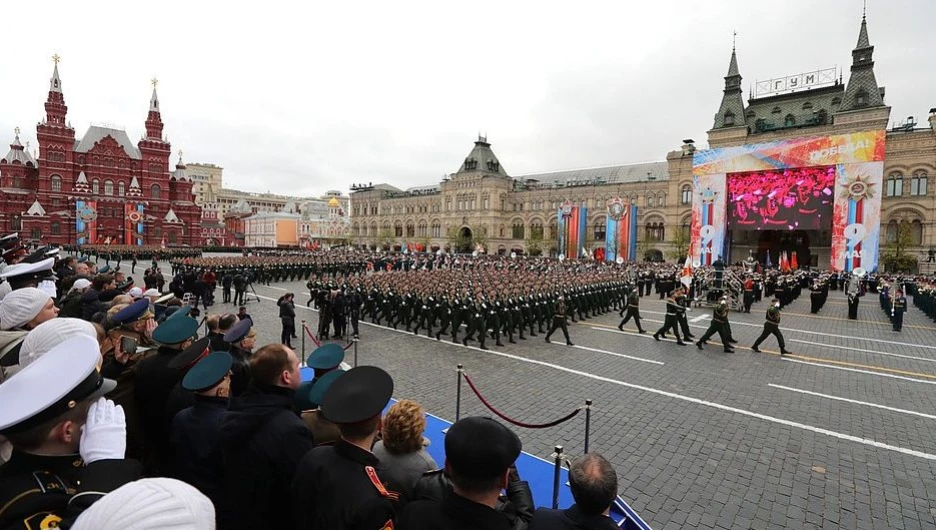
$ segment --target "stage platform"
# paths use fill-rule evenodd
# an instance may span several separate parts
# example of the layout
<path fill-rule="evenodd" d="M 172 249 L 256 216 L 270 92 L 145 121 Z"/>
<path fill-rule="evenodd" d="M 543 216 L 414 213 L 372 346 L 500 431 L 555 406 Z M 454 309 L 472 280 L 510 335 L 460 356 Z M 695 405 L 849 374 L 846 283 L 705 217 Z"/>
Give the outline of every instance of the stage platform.
<path fill-rule="evenodd" d="M 552 502 L 554 475 L 554 463 L 524 452 L 519 457 L 516 464 L 521 478 L 529 482 L 536 505 L 550 507 Z M 431 414 L 427 414 L 427 424 L 425 435 L 430 441 L 428 452 L 440 466 L 445 462 L 444 441 L 445 432 L 452 423 Z M 649 526 L 619 497 L 612 511 L 612 516 L 621 529 L 629 530 L 650 530 Z M 562 467 L 560 475 L 559 508 L 568 507 L 574 503 L 568 483 L 568 470 Z M 304 367 L 301 370 L 304 381 L 311 380 L 313 373 L 312 369 Z M 397 400 L 392 400 L 388 407 Z M 619 478 L 619 482 L 625 482 Z"/>

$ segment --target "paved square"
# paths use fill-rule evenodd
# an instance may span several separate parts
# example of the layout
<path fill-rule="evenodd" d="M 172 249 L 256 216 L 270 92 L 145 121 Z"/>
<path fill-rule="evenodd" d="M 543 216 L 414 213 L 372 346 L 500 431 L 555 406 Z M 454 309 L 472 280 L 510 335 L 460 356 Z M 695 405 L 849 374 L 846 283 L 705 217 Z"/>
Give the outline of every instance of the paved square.
<path fill-rule="evenodd" d="M 616 312 L 569 326 L 575 347 L 544 343 L 542 335 L 486 352 L 468 347 L 362 323 L 358 363 L 379 365 L 395 376 L 397 397 L 418 399 L 432 414 L 453 419 L 457 363 L 462 363 L 488 401 L 509 415 L 528 423 L 544 423 L 563 416 L 589 399 L 595 400 L 590 448 L 610 458 L 621 478 L 620 493 L 653 528 L 814 528 L 936 528 L 936 441 L 932 435 L 936 420 L 936 325 L 911 305 L 902 333 L 893 333 L 873 294 L 862 300 L 857 321 L 847 321 L 843 292 L 833 292 L 819 315 L 808 314 L 808 295 L 783 310 L 781 327 L 793 355 L 780 358 L 774 338 L 768 339 L 759 355 L 748 348 L 761 330 L 766 303 L 755 304 L 751 314 L 730 314 L 734 335 L 740 342 L 735 354 L 726 354 L 711 342 L 704 352 L 669 341 L 655 342 L 650 334 L 662 323 L 663 304 L 656 295 L 643 298 L 640 309 L 650 333 L 638 336 L 632 323 L 619 333 Z M 261 301 L 247 304 L 259 330 L 258 345 L 279 340 L 280 327 L 275 300 L 288 290 L 297 294 L 297 314 L 315 331 L 318 314 L 304 306 L 309 297 L 301 281 L 254 287 Z M 573 455 L 582 453 L 584 419 L 581 415 L 561 426 L 542 430 L 516 429 L 528 452 L 545 458 L 558 443 Z M 462 415 L 490 414 L 465 385 L 463 389 Z M 691 325 L 697 337 L 706 329 L 705 317 Z M 217 304 L 210 313 L 232 312 L 232 305 Z M 693 309 L 690 320 L 710 314 L 708 309 Z"/>

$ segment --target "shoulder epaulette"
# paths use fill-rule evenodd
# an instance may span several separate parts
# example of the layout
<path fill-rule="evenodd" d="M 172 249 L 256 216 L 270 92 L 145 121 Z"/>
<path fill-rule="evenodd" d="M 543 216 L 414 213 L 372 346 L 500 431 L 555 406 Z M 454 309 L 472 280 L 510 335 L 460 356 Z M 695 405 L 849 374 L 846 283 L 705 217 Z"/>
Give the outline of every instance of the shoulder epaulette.
<path fill-rule="evenodd" d="M 387 490 L 386 488 L 378 476 L 375 469 L 371 466 L 366 466 L 365 471 L 369 479 L 381 496 L 388 498 L 395 501 L 399 499 L 399 493 Z"/>

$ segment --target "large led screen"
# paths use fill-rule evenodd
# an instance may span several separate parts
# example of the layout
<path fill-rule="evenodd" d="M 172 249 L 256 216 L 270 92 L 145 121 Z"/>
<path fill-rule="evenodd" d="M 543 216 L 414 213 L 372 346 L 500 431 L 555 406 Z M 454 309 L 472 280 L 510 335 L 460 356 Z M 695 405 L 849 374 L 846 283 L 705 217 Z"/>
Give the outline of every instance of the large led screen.
<path fill-rule="evenodd" d="M 836 173 L 834 166 L 790 169 L 734 173 L 727 175 L 729 228 L 733 230 L 827 230 L 831 228 Z"/>

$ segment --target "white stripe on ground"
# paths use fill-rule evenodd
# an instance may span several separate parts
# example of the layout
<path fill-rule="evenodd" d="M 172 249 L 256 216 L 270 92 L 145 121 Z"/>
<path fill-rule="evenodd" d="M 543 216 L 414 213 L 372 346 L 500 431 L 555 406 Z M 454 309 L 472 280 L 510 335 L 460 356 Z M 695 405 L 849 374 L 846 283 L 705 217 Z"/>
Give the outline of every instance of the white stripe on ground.
<path fill-rule="evenodd" d="M 936 385 L 936 380 L 925 380 L 899 375 L 876 372 L 865 370 L 820 363 L 787 358 L 783 358 L 784 361 L 821 367 L 871 375 L 927 384 Z"/>
<path fill-rule="evenodd" d="M 932 358 L 926 358 L 893 353 L 842 346 L 795 339 L 790 339 L 789 342 L 799 343 L 852 351 L 894 357 L 930 362 L 936 362 L 936 359 Z"/>
<path fill-rule="evenodd" d="M 759 413 L 676 393 L 617 380 L 547 362 L 493 350 L 483 350 L 478 347 L 452 344 L 454 346 L 509 359 L 519 362 L 537 365 L 598 381 L 658 395 L 753 418 L 839 439 L 920 458 L 936 461 L 936 455 L 880 442 L 875 440 L 847 434 Z M 436 341 L 422 335 L 414 335 L 403 330 L 395 330 L 365 322 L 363 324 L 425 340 Z M 910 380 L 936 384 L 936 381 Z M 302 306 L 296 306 L 309 310 L 312 309 Z M 273 301 L 274 299 L 266 297 L 260 297 Z M 801 362 L 788 359 L 783 359 L 793 362 Z M 875 375 L 888 375 L 869 372 Z"/>
<path fill-rule="evenodd" d="M 652 360 L 644 358 L 632 356 L 624 354 L 612 352 L 604 350 L 598 349 L 577 345 L 574 346 L 574 348 L 613 356 L 623 358 L 644 362 L 660 365 L 664 365 L 664 362 Z"/>
<path fill-rule="evenodd" d="M 889 411 L 912 415 L 928 419 L 936 420 L 936 415 L 932 415 L 909 410 L 892 407 L 884 405 L 835 396 L 775 384 L 768 384 L 769 387 L 781 389 L 823 398 L 855 404 L 867 406 Z"/>

